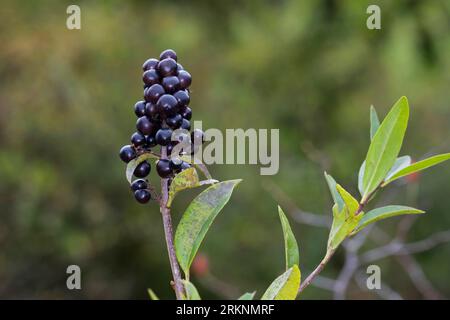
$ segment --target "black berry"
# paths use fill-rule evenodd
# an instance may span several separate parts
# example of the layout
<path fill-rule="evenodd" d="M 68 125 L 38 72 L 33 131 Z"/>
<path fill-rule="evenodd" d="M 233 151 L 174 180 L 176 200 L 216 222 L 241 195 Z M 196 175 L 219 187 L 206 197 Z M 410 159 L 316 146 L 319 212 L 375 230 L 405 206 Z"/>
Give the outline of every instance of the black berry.
<path fill-rule="evenodd" d="M 141 163 L 135 168 L 133 175 L 139 178 L 143 178 L 147 176 L 150 172 L 151 171 L 151 167 L 149 163 L 146 161 L 145 161 Z"/>
<path fill-rule="evenodd" d="M 177 99 L 179 106 L 186 106 L 188 105 L 190 101 L 190 97 L 187 91 L 183 90 L 179 90 L 181 91 L 177 91 L 174 95 L 175 98 Z"/>
<path fill-rule="evenodd" d="M 135 198 L 139 203 L 143 204 L 148 203 L 151 198 L 151 195 L 149 191 L 145 190 L 136 190 L 134 193 Z"/>
<path fill-rule="evenodd" d="M 167 93 L 173 93 L 178 90 L 180 85 L 180 81 L 178 77 L 174 76 L 169 76 L 162 79 L 162 85 L 164 89 Z"/>
<path fill-rule="evenodd" d="M 148 117 L 144 116 L 139 118 L 136 123 L 136 127 L 138 130 L 140 132 L 145 135 L 149 135 L 153 133 L 157 130 L 159 126 L 158 127 L 157 123 L 151 121 Z"/>
<path fill-rule="evenodd" d="M 156 142 L 161 145 L 164 146 L 166 146 L 171 142 L 172 130 L 171 130 L 167 128 L 162 128 L 158 130 L 155 136 Z"/>
<path fill-rule="evenodd" d="M 150 148 L 156 146 L 156 140 L 154 136 L 152 135 L 148 135 L 146 139 L 146 143 Z"/>
<path fill-rule="evenodd" d="M 123 146 L 120 150 L 119 155 L 122 160 L 123 161 L 127 163 L 134 159 L 136 157 L 136 153 L 133 147 L 129 145 L 125 145 L 127 146 Z"/>
<path fill-rule="evenodd" d="M 145 101 L 137 101 L 134 107 L 134 111 L 137 117 L 142 117 L 145 113 Z"/>
<path fill-rule="evenodd" d="M 177 63 L 177 71 L 179 71 L 184 70 L 183 66 L 181 64 Z"/>
<path fill-rule="evenodd" d="M 190 107 L 182 107 L 180 111 L 180 113 L 184 119 L 190 120 L 192 116 L 192 111 Z"/>
<path fill-rule="evenodd" d="M 135 146 L 141 146 L 145 144 L 146 143 L 146 139 L 144 135 L 139 132 L 136 132 L 132 134 L 131 139 L 131 143 Z"/>
<path fill-rule="evenodd" d="M 156 118 L 158 114 L 157 109 L 155 104 L 148 102 L 145 106 L 145 115 L 148 117 L 152 118 Z"/>
<path fill-rule="evenodd" d="M 198 129 L 194 129 L 192 133 L 191 134 L 191 141 L 193 141 L 195 143 L 203 143 L 204 141 L 204 132 L 202 130 Z"/>
<path fill-rule="evenodd" d="M 189 131 L 191 128 L 191 126 L 190 121 L 184 118 L 183 119 L 181 126 L 181 129 L 184 129 Z"/>
<path fill-rule="evenodd" d="M 156 163 L 156 167 L 158 174 L 161 178 L 165 178 L 169 177 L 172 173 L 172 169 L 170 168 L 170 164 L 169 160 L 165 159 L 161 159 Z"/>
<path fill-rule="evenodd" d="M 176 61 L 177 61 L 177 55 L 175 51 L 171 49 L 165 49 L 160 55 L 160 60 L 167 59 L 165 58 L 170 58 Z"/>
<path fill-rule="evenodd" d="M 143 81 L 146 85 L 150 86 L 159 82 L 159 76 L 156 70 L 155 69 L 151 69 L 146 71 L 143 73 Z"/>
<path fill-rule="evenodd" d="M 180 81 L 180 88 L 182 89 L 186 89 L 191 85 L 192 79 L 191 75 L 187 71 L 183 70 L 180 70 L 178 73 L 178 77 Z"/>
<path fill-rule="evenodd" d="M 134 181 L 133 181 L 130 187 L 132 187 L 131 188 L 133 192 L 138 190 L 147 189 L 148 186 L 146 181 L 143 179 L 138 179 Z"/>
<path fill-rule="evenodd" d="M 144 93 L 144 97 L 147 102 L 156 103 L 161 96 L 165 93 L 164 88 L 159 84 L 153 84 L 153 85 L 146 89 Z"/>
<path fill-rule="evenodd" d="M 147 60 L 146 60 L 143 65 L 143 70 L 146 71 L 151 69 L 155 69 L 157 66 L 159 62 L 157 59 L 151 58 Z"/>
<path fill-rule="evenodd" d="M 158 64 L 157 69 L 160 75 L 164 77 L 176 75 L 177 71 L 177 63 L 174 59 L 170 58 L 165 58 L 167 59 L 161 60 Z"/>
<path fill-rule="evenodd" d="M 179 158 L 175 159 L 175 158 L 170 160 L 170 167 L 173 171 L 177 171 L 181 169 L 183 161 L 182 162 Z"/>
<path fill-rule="evenodd" d="M 157 109 L 159 113 L 163 116 L 168 116 L 172 115 L 177 112 L 178 103 L 175 97 L 171 95 L 167 94 L 165 94 L 161 96 L 157 102 Z"/>
<path fill-rule="evenodd" d="M 175 129 L 179 128 L 181 126 L 183 118 L 180 114 L 175 114 L 175 115 L 171 117 L 166 119 L 166 123 L 170 128 Z"/>

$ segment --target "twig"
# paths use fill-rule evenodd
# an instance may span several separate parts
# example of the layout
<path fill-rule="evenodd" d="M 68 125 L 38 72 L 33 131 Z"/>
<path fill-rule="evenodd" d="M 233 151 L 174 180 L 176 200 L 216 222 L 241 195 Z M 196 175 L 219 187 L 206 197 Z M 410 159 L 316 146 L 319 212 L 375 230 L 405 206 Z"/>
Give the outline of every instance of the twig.
<path fill-rule="evenodd" d="M 298 292 L 300 293 L 308 286 L 309 286 L 314 279 L 323 269 L 333 255 L 335 251 L 336 250 L 329 250 L 325 256 L 319 264 L 314 270 L 301 284 Z"/>

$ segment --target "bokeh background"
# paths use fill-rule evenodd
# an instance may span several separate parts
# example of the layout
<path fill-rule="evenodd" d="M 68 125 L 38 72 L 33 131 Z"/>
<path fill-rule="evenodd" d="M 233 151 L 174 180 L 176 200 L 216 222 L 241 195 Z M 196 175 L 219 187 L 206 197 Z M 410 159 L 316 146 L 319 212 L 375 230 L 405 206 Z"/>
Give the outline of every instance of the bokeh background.
<path fill-rule="evenodd" d="M 299 208 L 322 215 L 330 215 L 331 201 L 322 172 L 328 170 L 340 183 L 356 194 L 356 175 L 369 143 L 369 106 L 373 104 L 382 117 L 400 96 L 407 95 L 411 106 L 411 119 L 402 153 L 419 159 L 425 155 L 450 150 L 450 1 L 293 1 L 75 1 L 81 8 L 82 30 L 67 30 L 66 25 L 66 7 L 74 1 L 2 1 L 0 11 L 0 298 L 53 298 L 147 299 L 147 288 L 151 288 L 162 298 L 174 298 L 169 284 L 170 273 L 158 205 L 142 206 L 135 202 L 124 177 L 125 166 L 118 157 L 118 148 L 127 143 L 135 125 L 133 105 L 142 95 L 141 64 L 167 47 L 175 49 L 183 66 L 193 75 L 191 103 L 195 119 L 203 121 L 204 128 L 280 128 L 280 170 L 276 176 L 260 176 L 258 166 L 216 165 L 210 168 L 214 176 L 222 180 L 240 178 L 244 180 L 209 232 L 201 250 L 213 278 L 213 284 L 194 276 L 193 280 L 204 298 L 224 298 L 229 292 L 262 291 L 284 269 L 283 242 L 272 186 L 277 186 Z M 410 241 L 422 239 L 435 232 L 450 229 L 450 164 L 445 164 L 391 187 L 391 203 L 414 205 L 428 211 L 407 235 Z M 430 281 L 444 296 L 450 297 L 450 245 L 444 244 L 415 256 Z M 299 242 L 304 276 L 319 262 L 326 248 L 327 230 L 291 222 Z M 407 298 L 423 298 L 393 259 L 380 260 L 383 281 Z M 76 264 L 82 268 L 82 291 L 69 291 L 66 287 L 66 266 Z M 382 30 L 368 30 L 366 8 L 370 3 L 381 6 Z M 178 198 L 173 211 L 175 224 L 197 189 Z M 342 267 L 343 255 L 341 250 L 325 270 L 324 275 L 334 277 Z M 378 298 L 351 283 L 348 298 Z M 302 298 L 331 298 L 329 291 L 310 287 Z M 398 218 L 378 223 L 388 234 L 397 228 Z M 376 246 L 368 241 L 365 248 Z"/>

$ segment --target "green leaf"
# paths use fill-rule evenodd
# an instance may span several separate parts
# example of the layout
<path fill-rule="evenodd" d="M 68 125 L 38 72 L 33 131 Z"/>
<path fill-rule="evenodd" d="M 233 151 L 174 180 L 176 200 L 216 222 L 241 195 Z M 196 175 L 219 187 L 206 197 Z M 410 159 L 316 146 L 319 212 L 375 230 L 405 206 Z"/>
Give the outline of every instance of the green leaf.
<path fill-rule="evenodd" d="M 285 246 L 285 251 L 286 269 L 290 268 L 294 265 L 299 265 L 299 252 L 298 245 L 287 218 L 280 206 L 278 206 L 278 210 L 282 226 Z"/>
<path fill-rule="evenodd" d="M 242 295 L 242 296 L 237 299 L 239 300 L 253 300 L 253 299 L 255 295 L 256 291 L 250 293 L 246 293 Z"/>
<path fill-rule="evenodd" d="M 159 299 L 152 289 L 148 288 L 148 293 L 151 300 L 159 300 Z"/>
<path fill-rule="evenodd" d="M 349 193 L 341 186 L 337 183 L 336 188 L 342 198 L 344 202 L 348 212 L 347 213 L 351 215 L 355 214 L 359 207 L 359 202 Z"/>
<path fill-rule="evenodd" d="M 126 177 L 129 183 L 131 184 L 134 171 L 138 165 L 144 161 L 149 159 L 151 158 L 158 159 L 158 156 L 154 154 L 150 153 L 145 153 L 132 160 L 127 164 L 126 171 Z"/>
<path fill-rule="evenodd" d="M 200 186 L 200 181 L 196 170 L 193 166 L 181 172 L 175 176 L 170 186 L 167 205 L 170 208 L 171 204 L 177 193 L 183 190 Z"/>
<path fill-rule="evenodd" d="M 334 203 L 338 205 L 339 210 L 342 210 L 343 206 L 344 206 L 344 202 L 342 198 L 338 192 L 336 188 L 336 182 L 333 177 L 325 172 L 324 174 L 329 188 L 331 194 L 334 201 Z"/>
<path fill-rule="evenodd" d="M 261 300 L 295 300 L 300 286 L 301 276 L 300 270 L 296 264 L 273 281 L 261 298 Z"/>
<path fill-rule="evenodd" d="M 375 107 L 374 109 L 373 104 L 370 108 L 370 136 L 371 140 L 372 140 L 378 129 L 380 125 L 379 119 Z"/>
<path fill-rule="evenodd" d="M 409 116 L 409 107 L 406 97 L 402 97 L 397 101 L 376 132 L 369 147 L 367 155 L 363 180 L 363 191 L 364 189 L 363 201 L 367 200 L 370 195 L 380 184 L 385 178 L 387 174 L 394 164 L 401 148 Z"/>
<path fill-rule="evenodd" d="M 445 153 L 447 154 L 442 154 L 438 155 L 419 161 L 408 166 L 398 171 L 386 180 L 382 185 L 383 187 L 395 180 L 408 175 L 425 169 L 438 164 L 442 162 L 450 159 L 450 153 Z"/>
<path fill-rule="evenodd" d="M 217 183 L 209 187 L 199 194 L 190 204 L 183 215 L 178 225 L 174 240 L 176 255 L 180 265 L 188 279 L 189 273 L 189 269 L 199 247 L 207 232 L 216 216 L 229 200 L 234 188 L 242 179 L 232 180 Z"/>
<path fill-rule="evenodd" d="M 358 175 L 358 189 L 361 195 L 361 197 L 364 193 L 363 184 L 363 180 L 365 168 L 365 162 L 364 160 L 359 170 Z"/>
<path fill-rule="evenodd" d="M 184 286 L 185 291 L 186 295 L 186 300 L 201 300 L 201 298 L 196 288 L 190 281 L 186 280 L 182 279 L 184 280 L 181 280 Z"/>
<path fill-rule="evenodd" d="M 382 219 L 386 219 L 386 218 L 400 215 L 409 214 L 420 214 L 424 213 L 424 211 L 410 207 L 397 205 L 388 205 L 390 206 L 381 207 L 370 211 L 365 214 L 359 222 L 357 227 L 353 233 L 354 234 L 358 232 L 364 228 L 368 225 Z"/>
<path fill-rule="evenodd" d="M 412 157 L 408 156 L 397 157 L 396 161 L 391 169 L 388 173 L 385 179 L 386 180 L 387 180 L 399 171 L 403 169 L 411 164 L 411 158 Z"/>

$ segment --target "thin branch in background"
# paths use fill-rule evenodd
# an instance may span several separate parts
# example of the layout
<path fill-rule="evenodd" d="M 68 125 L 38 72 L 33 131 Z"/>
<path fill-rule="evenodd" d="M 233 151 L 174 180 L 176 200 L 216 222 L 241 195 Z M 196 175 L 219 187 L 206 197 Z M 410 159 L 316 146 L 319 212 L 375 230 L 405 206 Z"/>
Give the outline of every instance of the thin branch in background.
<path fill-rule="evenodd" d="M 379 296 L 380 298 L 388 300 L 403 300 L 403 297 L 397 292 L 391 288 L 385 283 L 381 281 L 381 287 L 380 289 L 370 290 L 370 292 L 375 294 Z M 366 281 L 367 277 L 366 273 L 360 270 L 355 273 L 355 278 L 356 282 L 361 290 L 366 291 L 368 290 Z"/>

